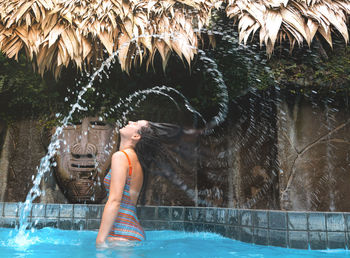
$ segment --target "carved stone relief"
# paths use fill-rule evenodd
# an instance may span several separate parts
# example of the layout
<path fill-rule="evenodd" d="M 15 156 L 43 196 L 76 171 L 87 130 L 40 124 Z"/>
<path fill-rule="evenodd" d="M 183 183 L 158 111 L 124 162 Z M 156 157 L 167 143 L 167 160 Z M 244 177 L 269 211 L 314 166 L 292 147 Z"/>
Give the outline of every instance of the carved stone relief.
<path fill-rule="evenodd" d="M 60 136 L 60 146 L 56 158 L 57 162 L 56 173 L 59 185 L 70 202 L 77 203 L 101 203 L 106 194 L 103 184 L 103 179 L 110 165 L 112 154 L 116 151 L 117 145 L 118 135 L 114 127 L 93 117 L 88 117 L 83 119 L 81 123 L 67 126 Z"/>

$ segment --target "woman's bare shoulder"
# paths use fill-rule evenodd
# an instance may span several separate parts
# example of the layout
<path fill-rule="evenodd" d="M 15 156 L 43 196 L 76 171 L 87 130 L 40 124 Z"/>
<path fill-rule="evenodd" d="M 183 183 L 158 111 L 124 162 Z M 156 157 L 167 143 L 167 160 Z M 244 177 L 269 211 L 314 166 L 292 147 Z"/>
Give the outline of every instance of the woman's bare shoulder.
<path fill-rule="evenodd" d="M 136 158 L 137 160 L 137 155 L 135 151 L 136 150 L 134 150 L 130 148 L 126 149 L 123 151 L 126 152 L 126 153 L 131 160 L 135 159 Z M 124 156 L 126 155 L 124 154 L 123 154 Z"/>
<path fill-rule="evenodd" d="M 112 162 L 116 162 L 122 164 L 128 164 L 127 158 L 125 154 L 121 151 L 116 151 L 118 152 L 113 153 L 112 158 Z"/>

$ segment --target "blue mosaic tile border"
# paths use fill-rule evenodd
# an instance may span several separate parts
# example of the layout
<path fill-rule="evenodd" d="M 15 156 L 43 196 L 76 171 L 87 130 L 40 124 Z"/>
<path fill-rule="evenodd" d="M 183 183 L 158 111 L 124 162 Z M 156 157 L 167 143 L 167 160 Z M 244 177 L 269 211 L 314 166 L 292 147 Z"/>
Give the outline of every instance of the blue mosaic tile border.
<path fill-rule="evenodd" d="M 254 244 L 286 247 L 300 249 L 323 249 L 350 248 L 350 213 L 324 212 L 304 212 L 261 210 L 252 210 L 221 208 L 163 206 L 139 206 L 137 210 L 140 221 L 145 230 L 160 230 L 203 231 L 214 232 L 230 238 Z M 104 205 L 58 204 L 34 204 L 30 214 L 29 220 L 38 228 L 47 227 L 55 227 L 70 230 L 97 230 L 99 227 Z M 0 227 L 17 227 L 19 219 L 19 203 L 0 203 Z"/>

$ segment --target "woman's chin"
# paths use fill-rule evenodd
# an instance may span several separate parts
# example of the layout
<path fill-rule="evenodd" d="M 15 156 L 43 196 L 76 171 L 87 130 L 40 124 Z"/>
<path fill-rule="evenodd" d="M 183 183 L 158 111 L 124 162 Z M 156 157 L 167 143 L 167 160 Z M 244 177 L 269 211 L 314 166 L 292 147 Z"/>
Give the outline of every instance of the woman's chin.
<path fill-rule="evenodd" d="M 119 135 L 120 135 L 124 134 L 125 128 L 124 126 L 123 128 L 119 129 Z"/>

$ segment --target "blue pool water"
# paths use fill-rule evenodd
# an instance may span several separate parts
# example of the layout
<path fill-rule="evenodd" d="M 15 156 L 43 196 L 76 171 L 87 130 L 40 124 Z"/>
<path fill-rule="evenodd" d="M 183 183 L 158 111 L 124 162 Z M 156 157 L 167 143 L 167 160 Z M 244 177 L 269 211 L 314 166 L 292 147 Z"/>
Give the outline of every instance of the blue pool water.
<path fill-rule="evenodd" d="M 69 231 L 50 228 L 45 228 L 31 233 L 28 240 L 20 240 L 17 243 L 15 237 L 17 232 L 12 229 L 0 229 L 0 257 L 38 257 L 42 258 L 51 257 L 94 257 L 98 258 L 115 257 L 131 258 L 136 257 L 213 257 L 276 257 L 282 258 L 297 257 L 339 257 L 350 256 L 350 251 L 344 250 L 326 250 L 322 251 L 300 250 L 253 245 L 229 239 L 213 233 L 192 233 L 173 231 L 146 231 L 147 241 L 136 244 L 123 243 L 123 245 L 114 246 L 109 249 L 96 249 L 94 244 L 97 232 L 91 231 Z"/>

